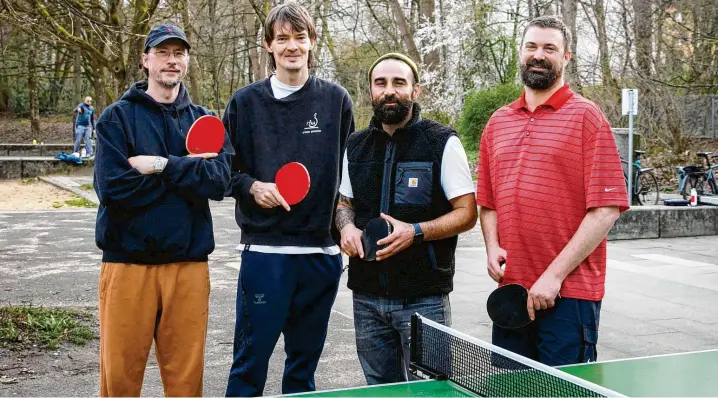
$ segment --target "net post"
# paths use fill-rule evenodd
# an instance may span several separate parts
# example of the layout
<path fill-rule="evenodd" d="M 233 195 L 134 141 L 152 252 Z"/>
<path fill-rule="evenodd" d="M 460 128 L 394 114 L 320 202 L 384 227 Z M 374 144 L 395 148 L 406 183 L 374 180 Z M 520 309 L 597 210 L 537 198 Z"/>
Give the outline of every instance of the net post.
<path fill-rule="evenodd" d="M 421 342 L 420 334 L 421 322 L 417 313 L 411 316 L 410 344 L 410 363 L 417 364 L 422 363 L 421 356 L 422 351 L 420 346 Z"/>

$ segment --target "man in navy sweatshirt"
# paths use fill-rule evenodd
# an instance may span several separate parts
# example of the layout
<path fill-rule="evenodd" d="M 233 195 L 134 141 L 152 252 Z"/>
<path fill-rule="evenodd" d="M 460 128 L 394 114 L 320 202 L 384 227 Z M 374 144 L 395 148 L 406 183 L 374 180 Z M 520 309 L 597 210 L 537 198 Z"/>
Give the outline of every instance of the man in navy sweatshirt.
<path fill-rule="evenodd" d="M 220 153 L 189 155 L 185 147 L 186 134 L 196 119 L 211 112 L 192 103 L 181 80 L 187 72 L 190 45 L 182 31 L 176 26 L 162 25 L 152 29 L 146 39 L 142 62 L 147 80 L 136 83 L 124 94 L 121 100 L 111 105 L 102 113 L 97 125 L 98 142 L 95 163 L 95 188 L 100 201 L 96 226 L 96 244 L 103 252 L 99 289 L 100 335 L 100 396 L 140 396 L 147 357 L 153 340 L 166 396 L 201 396 L 210 287 L 207 257 L 214 250 L 213 228 L 208 199 L 222 200 L 230 178 L 230 165 L 233 152 L 228 136 Z"/>
<path fill-rule="evenodd" d="M 232 162 L 232 179 L 228 194 L 236 199 L 236 220 L 241 230 L 242 261 L 238 281 L 233 359 L 226 394 L 230 396 L 262 396 L 266 380 L 269 360 L 280 334 L 284 334 L 286 359 L 282 385 L 283 394 L 315 390 L 314 375 L 325 341 L 330 313 L 337 291 L 342 270 L 341 253 L 331 232 L 333 215 L 337 201 L 342 159 L 348 135 L 354 130 L 352 100 L 345 88 L 309 75 L 314 61 L 312 49 L 317 36 L 313 21 L 304 8 L 290 2 L 271 9 L 265 24 L 265 46 L 270 55 L 270 66 L 276 74 L 238 90 L 230 100 L 224 116 L 224 122 L 236 152 Z M 290 208 L 273 183 L 276 171 L 288 162 L 303 163 L 310 174 L 311 184 L 307 197 Z"/>

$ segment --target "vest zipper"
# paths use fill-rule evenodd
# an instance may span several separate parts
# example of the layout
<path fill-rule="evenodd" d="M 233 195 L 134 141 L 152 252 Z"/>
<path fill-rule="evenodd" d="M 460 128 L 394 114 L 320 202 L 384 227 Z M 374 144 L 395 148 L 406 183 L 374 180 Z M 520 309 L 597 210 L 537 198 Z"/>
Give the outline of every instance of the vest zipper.
<path fill-rule="evenodd" d="M 388 215 L 391 189 L 392 179 L 393 181 L 391 174 L 394 162 L 395 154 L 395 146 L 391 140 L 387 140 L 385 152 L 383 176 L 382 189 L 382 195 L 380 207 L 380 212 Z M 379 279 L 380 285 L 386 296 L 390 295 L 387 290 L 389 282 L 386 267 L 382 265 L 379 271 Z"/>

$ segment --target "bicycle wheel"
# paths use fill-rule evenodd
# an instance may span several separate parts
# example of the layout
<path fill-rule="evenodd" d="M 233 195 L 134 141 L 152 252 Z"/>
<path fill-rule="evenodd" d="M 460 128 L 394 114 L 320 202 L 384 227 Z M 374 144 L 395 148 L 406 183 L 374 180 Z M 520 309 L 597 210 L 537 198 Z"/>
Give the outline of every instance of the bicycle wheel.
<path fill-rule="evenodd" d="M 658 204 L 660 199 L 659 185 L 656 176 L 650 171 L 639 173 L 638 182 L 638 188 L 637 195 L 643 204 Z"/>
<path fill-rule="evenodd" d="M 709 180 L 707 180 L 703 188 L 703 194 L 706 195 L 714 196 L 718 196 L 718 186 L 717 186 L 715 178 Z"/>

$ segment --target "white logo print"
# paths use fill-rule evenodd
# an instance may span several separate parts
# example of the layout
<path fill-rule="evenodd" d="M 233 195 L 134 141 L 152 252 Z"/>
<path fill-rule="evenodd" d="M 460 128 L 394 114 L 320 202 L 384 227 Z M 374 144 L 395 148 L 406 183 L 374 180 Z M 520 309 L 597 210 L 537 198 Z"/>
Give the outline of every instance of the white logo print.
<path fill-rule="evenodd" d="M 322 132 L 320 131 L 322 130 L 317 128 L 318 124 L 317 113 L 314 113 L 314 117 L 308 121 L 306 122 L 306 126 L 303 131 L 302 134 L 307 134 L 318 133 Z"/>
<path fill-rule="evenodd" d="M 256 294 L 254 295 L 255 299 L 254 304 L 266 304 L 266 302 L 264 299 L 265 294 Z"/>
<path fill-rule="evenodd" d="M 604 191 L 606 192 L 610 192 L 615 190 L 618 188 L 613 187 L 615 188 L 605 188 Z"/>
<path fill-rule="evenodd" d="M 408 185 L 408 187 L 418 187 L 418 178 L 409 178 Z"/>

